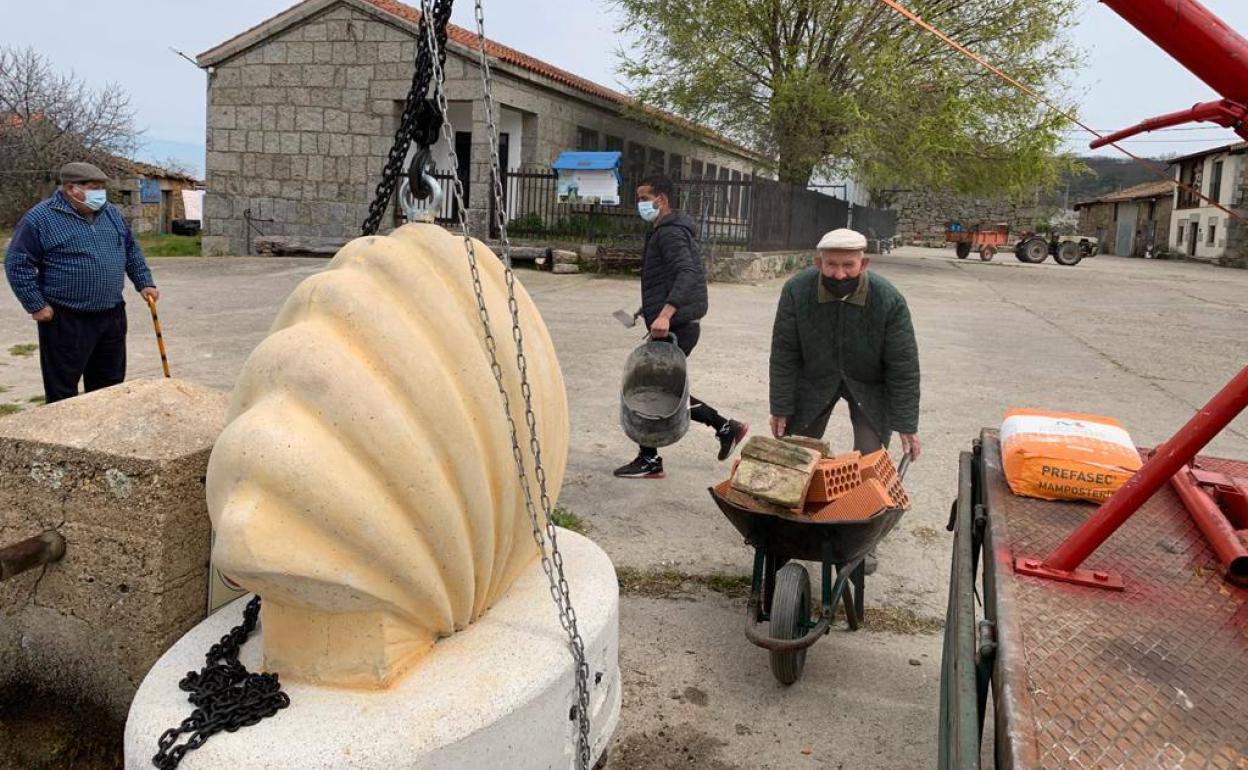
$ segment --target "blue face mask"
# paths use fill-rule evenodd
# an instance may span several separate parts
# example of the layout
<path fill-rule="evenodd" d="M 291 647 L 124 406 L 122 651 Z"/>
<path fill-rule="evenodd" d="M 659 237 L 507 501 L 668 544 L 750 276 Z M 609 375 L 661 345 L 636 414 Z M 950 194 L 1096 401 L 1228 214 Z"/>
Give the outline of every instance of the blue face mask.
<path fill-rule="evenodd" d="M 97 211 L 101 209 L 107 201 L 107 194 L 106 190 L 84 190 L 84 196 L 83 203 L 93 211 Z"/>
<path fill-rule="evenodd" d="M 651 223 L 655 221 L 659 214 L 659 210 L 652 201 L 639 201 L 637 205 L 639 215 L 646 222 Z"/>

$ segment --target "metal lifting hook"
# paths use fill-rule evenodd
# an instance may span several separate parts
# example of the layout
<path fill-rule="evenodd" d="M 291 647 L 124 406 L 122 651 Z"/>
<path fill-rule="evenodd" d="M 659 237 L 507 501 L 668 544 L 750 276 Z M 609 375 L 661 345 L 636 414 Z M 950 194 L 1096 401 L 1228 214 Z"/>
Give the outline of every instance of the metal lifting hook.
<path fill-rule="evenodd" d="M 431 156 L 428 147 L 424 145 L 414 156 L 399 190 L 399 203 L 408 222 L 432 222 L 441 211 L 444 195 L 441 186 L 429 171 L 432 165 Z"/>
<path fill-rule="evenodd" d="M 405 178 L 401 184 L 399 192 L 399 201 L 408 222 L 432 222 L 441 210 L 444 197 L 443 191 L 435 178 L 427 172 L 423 172 L 421 176 L 422 185 L 432 189 L 432 195 L 428 197 L 428 201 L 423 197 L 418 200 L 412 192 L 409 180 Z"/>

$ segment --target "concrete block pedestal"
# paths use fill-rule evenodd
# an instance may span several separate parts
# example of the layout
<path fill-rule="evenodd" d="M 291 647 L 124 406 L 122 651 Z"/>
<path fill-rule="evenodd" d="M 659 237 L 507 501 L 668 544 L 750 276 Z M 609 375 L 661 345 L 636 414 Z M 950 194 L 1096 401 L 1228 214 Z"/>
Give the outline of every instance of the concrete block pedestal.
<path fill-rule="evenodd" d="M 256 725 L 212 736 L 203 747 L 188 754 L 181 765 L 187 769 L 260 767 L 297 770 L 386 767 L 437 770 L 496 767 L 516 770 L 575 767 L 576 720 L 569 717 L 576 700 L 573 660 L 540 564 L 536 559 L 506 594 L 475 623 L 441 642 L 394 686 L 384 690 L 335 689 L 282 679 L 292 705 Z M 589 667 L 591 734 L 594 758 L 602 755 L 618 722 L 621 700 L 618 648 L 619 595 L 615 571 L 607 555 L 588 538 L 560 529 L 559 540 Z M 240 621 L 246 597 L 227 606 L 190 631 L 149 672 L 132 705 L 125 733 L 125 768 L 150 768 L 160 734 L 189 716 L 191 707 L 177 683 L 188 671 L 201 669 L 207 649 Z M 262 670 L 263 612 L 260 627 L 243 648 L 239 659 L 252 671 Z"/>

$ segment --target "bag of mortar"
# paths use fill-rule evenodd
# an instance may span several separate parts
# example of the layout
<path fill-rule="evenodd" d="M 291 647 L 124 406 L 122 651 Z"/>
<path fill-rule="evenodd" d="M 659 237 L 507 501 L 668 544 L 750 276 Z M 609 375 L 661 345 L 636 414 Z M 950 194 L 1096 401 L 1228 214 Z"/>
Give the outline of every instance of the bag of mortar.
<path fill-rule="evenodd" d="M 1083 500 L 1100 503 L 1112 496 L 1143 464 L 1130 436 L 1123 426 L 1113 419 L 1094 415 L 1025 409 L 1007 411 L 1001 430 L 1000 439 L 1004 472 L 1009 485 L 1014 494 L 1049 500 Z"/>

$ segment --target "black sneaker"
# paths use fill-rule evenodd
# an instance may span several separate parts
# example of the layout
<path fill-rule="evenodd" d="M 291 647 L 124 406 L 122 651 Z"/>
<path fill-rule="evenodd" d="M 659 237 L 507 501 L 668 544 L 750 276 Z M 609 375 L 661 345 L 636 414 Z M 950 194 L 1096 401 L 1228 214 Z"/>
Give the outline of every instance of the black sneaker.
<path fill-rule="evenodd" d="M 715 432 L 720 444 L 718 455 L 718 460 L 723 461 L 727 459 L 740 442 L 744 440 L 749 430 L 749 424 L 730 420 Z"/>
<path fill-rule="evenodd" d="M 624 478 L 659 479 L 665 478 L 662 460 L 660 456 L 646 456 L 640 455 L 630 463 L 615 470 L 614 476 Z"/>

